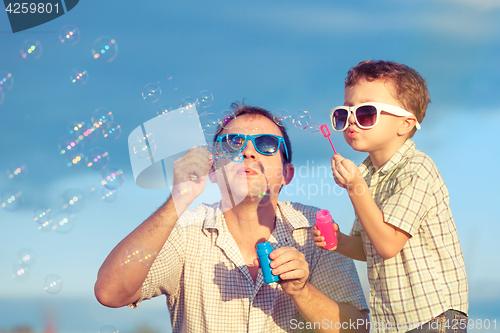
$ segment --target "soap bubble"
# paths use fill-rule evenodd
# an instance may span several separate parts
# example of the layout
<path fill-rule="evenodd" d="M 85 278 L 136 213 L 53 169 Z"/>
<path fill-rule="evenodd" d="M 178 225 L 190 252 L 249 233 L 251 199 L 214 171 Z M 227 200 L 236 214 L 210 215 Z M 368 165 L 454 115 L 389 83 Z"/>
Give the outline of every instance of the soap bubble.
<path fill-rule="evenodd" d="M 38 225 L 38 229 L 43 233 L 47 233 L 53 230 L 56 228 L 52 221 L 52 219 L 46 221 L 41 224 Z"/>
<path fill-rule="evenodd" d="M 52 274 L 52 275 L 47 276 L 44 281 L 43 287 L 46 292 L 50 294 L 56 294 L 60 292 L 62 290 L 63 286 L 63 282 L 60 276 Z"/>
<path fill-rule="evenodd" d="M 205 90 L 203 91 L 202 91 L 198 94 L 197 101 L 198 105 L 203 108 L 207 108 L 212 105 L 213 100 L 213 96 L 209 91 Z"/>
<path fill-rule="evenodd" d="M 77 156 L 83 152 L 84 146 L 83 142 L 79 137 L 79 135 L 73 134 L 66 134 L 59 140 L 58 147 L 59 153 L 63 156 L 67 158 L 71 159 Z"/>
<path fill-rule="evenodd" d="M 23 264 L 29 267 L 30 267 L 36 262 L 36 258 L 35 254 L 33 250 L 29 248 L 23 248 L 18 252 L 17 261 L 18 264 Z"/>
<path fill-rule="evenodd" d="M 41 225 L 48 221 L 50 221 L 52 217 L 52 214 L 51 209 L 43 206 L 39 207 L 34 210 L 34 221 L 39 225 Z"/>
<path fill-rule="evenodd" d="M 314 122 L 310 122 L 305 128 L 307 132 L 314 133 L 314 132 L 318 132 L 319 130 L 319 126 L 318 124 Z"/>
<path fill-rule="evenodd" d="M 95 110 L 91 116 L 91 120 L 94 127 L 97 128 L 106 129 L 110 127 L 114 120 L 114 118 L 112 114 L 112 112 L 105 108 L 99 108 Z"/>
<path fill-rule="evenodd" d="M 212 113 L 207 113 L 200 117 L 200 124 L 205 134 L 210 135 L 214 135 L 216 132 L 218 128 L 220 121 L 217 115 Z"/>
<path fill-rule="evenodd" d="M 232 120 L 236 118 L 236 117 L 235 113 L 230 110 L 225 110 L 221 112 L 220 117 L 221 125 L 223 128 L 227 128 L 227 126 Z"/>
<path fill-rule="evenodd" d="M 66 166 L 71 169 L 74 170 L 79 170 L 83 168 L 86 164 L 85 159 L 85 154 L 83 153 L 81 153 L 67 161 Z"/>
<path fill-rule="evenodd" d="M 262 123 L 257 121 L 252 121 L 254 122 L 249 123 L 246 128 L 245 133 L 250 135 L 261 134 L 266 133 L 265 128 L 265 127 Z"/>
<path fill-rule="evenodd" d="M 28 39 L 23 42 L 21 49 L 20 50 L 20 51 L 22 58 L 29 59 L 35 59 L 33 60 L 39 59 L 42 54 L 43 50 L 43 48 L 41 42 L 37 40 L 33 39 Z"/>
<path fill-rule="evenodd" d="M 110 325 L 107 325 L 100 328 L 98 333 L 119 333 L 119 332 L 115 327 Z"/>
<path fill-rule="evenodd" d="M 108 37 L 100 37 L 93 43 L 92 50 L 92 54 L 94 58 L 101 62 L 108 63 L 112 62 L 117 56 L 118 52 L 118 48 L 117 44 L 115 40 Z"/>
<path fill-rule="evenodd" d="M 22 205 L 24 197 L 23 196 L 21 191 L 19 191 L 12 189 L 8 189 L 1 193 L 0 202 L 1 207 L 7 211 L 12 212 L 17 211 Z"/>
<path fill-rule="evenodd" d="M 16 264 L 12 267 L 11 272 L 11 276 L 15 281 L 22 282 L 26 281 L 30 276 L 31 270 L 27 265 L 23 264 Z"/>
<path fill-rule="evenodd" d="M 120 257 L 120 266 L 126 269 L 130 269 L 135 263 L 132 259 L 132 257 L 130 254 L 126 253 L 124 255 Z"/>
<path fill-rule="evenodd" d="M 54 230 L 59 233 L 64 234 L 66 234 L 73 230 L 75 223 L 73 214 L 69 214 L 68 212 L 62 211 L 55 214 L 52 220 L 54 226 Z"/>
<path fill-rule="evenodd" d="M 104 188 L 101 191 L 101 199 L 105 202 L 110 203 L 115 201 L 117 197 L 117 191 L 115 190 L 111 190 Z"/>
<path fill-rule="evenodd" d="M 155 139 L 153 133 L 149 133 L 144 136 L 140 136 L 136 137 L 133 147 L 133 151 L 134 155 L 141 159 L 150 159 L 155 154 L 156 150 L 156 146 Z"/>
<path fill-rule="evenodd" d="M 20 181 L 25 179 L 27 177 L 28 171 L 27 165 L 19 162 L 12 162 L 6 171 L 8 179 L 16 181 Z"/>
<path fill-rule="evenodd" d="M 296 112 L 293 117 L 293 122 L 295 126 L 296 127 L 302 129 L 303 129 L 308 125 L 311 120 L 311 117 L 308 111 L 304 110 L 300 110 Z"/>
<path fill-rule="evenodd" d="M 157 255 L 157 252 L 153 249 L 149 247 L 147 247 L 143 249 L 143 254 L 139 261 L 141 264 L 147 267 L 150 267 L 153 263 Z"/>
<path fill-rule="evenodd" d="M 112 125 L 109 129 L 103 130 L 103 134 L 104 138 L 111 140 L 115 140 L 119 138 L 121 136 L 122 130 L 120 125 Z"/>
<path fill-rule="evenodd" d="M 71 71 L 70 76 L 70 81 L 76 85 L 82 85 L 86 83 L 89 77 L 88 71 L 82 68 L 75 68 Z"/>
<path fill-rule="evenodd" d="M 124 181 L 124 178 L 123 171 L 117 168 L 109 168 L 105 170 L 104 170 L 101 175 L 101 184 L 108 189 L 113 190 L 115 190 L 121 187 Z"/>
<path fill-rule="evenodd" d="M 161 90 L 158 84 L 153 83 L 149 83 L 144 87 L 142 91 L 142 95 L 143 99 L 147 101 L 152 103 L 158 101 L 161 96 Z"/>
<path fill-rule="evenodd" d="M 163 117 L 161 118 L 167 120 L 171 118 L 172 113 L 168 113 L 171 111 L 172 111 L 172 107 L 168 105 L 164 104 L 165 105 L 161 105 L 157 110 L 157 115 Z"/>
<path fill-rule="evenodd" d="M 80 31 L 78 27 L 73 25 L 68 24 L 68 25 L 63 26 L 59 31 L 59 39 L 62 44 L 70 45 L 74 45 L 79 41 L 80 37 Z"/>
<path fill-rule="evenodd" d="M 2 71 L 0 71 L 0 91 L 3 92 L 10 90 L 12 88 L 14 81 L 12 74 L 8 72 Z"/>
<path fill-rule="evenodd" d="M 287 110 L 286 110 L 283 109 L 276 112 L 273 117 L 274 121 L 278 126 L 282 126 L 283 127 L 289 124 L 291 120 L 291 116 Z"/>
<path fill-rule="evenodd" d="M 94 170 L 102 170 L 107 167 L 108 164 L 110 159 L 109 156 L 109 152 L 108 152 L 104 149 L 100 147 L 94 147 L 88 150 L 85 158 L 87 166 Z"/>
<path fill-rule="evenodd" d="M 130 255 L 132 261 L 137 262 L 142 258 L 144 254 L 144 250 L 142 246 L 139 244 L 132 244 L 127 248 L 126 253 Z"/>
<path fill-rule="evenodd" d="M 181 102 L 180 107 L 182 108 L 181 112 L 183 116 L 191 117 L 197 114 L 197 109 L 196 107 L 197 103 L 196 99 L 195 99 L 191 97 L 185 97 Z"/>
<path fill-rule="evenodd" d="M 60 199 L 62 206 L 63 210 L 69 213 L 76 213 L 80 211 L 84 208 L 85 204 L 85 198 L 83 192 L 77 189 L 68 189 L 61 195 Z"/>

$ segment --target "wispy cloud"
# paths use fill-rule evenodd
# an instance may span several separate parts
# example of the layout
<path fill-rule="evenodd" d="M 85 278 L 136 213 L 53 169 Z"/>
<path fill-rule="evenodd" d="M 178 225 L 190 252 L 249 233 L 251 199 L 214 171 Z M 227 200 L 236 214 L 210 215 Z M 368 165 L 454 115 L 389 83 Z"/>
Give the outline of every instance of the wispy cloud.
<path fill-rule="evenodd" d="M 495 13 L 481 10 L 472 10 L 463 4 L 472 6 L 478 4 L 475 8 L 500 8 L 500 1 L 494 0 L 448 0 L 448 4 L 433 5 L 433 1 L 423 1 L 420 6 L 411 12 L 407 8 L 403 8 L 390 1 L 376 6 L 370 5 L 346 8 L 311 4 L 289 4 L 285 7 L 272 4 L 264 7 L 248 6 L 246 13 L 246 19 L 236 18 L 239 24 L 245 22 L 255 27 L 272 27 L 274 31 L 282 30 L 288 32 L 294 31 L 298 34 L 317 34 L 340 35 L 349 33 L 352 37 L 358 34 L 370 35 L 383 33 L 404 32 L 430 33 L 460 40 L 482 40 L 498 34 L 500 30 L 500 21 Z"/>

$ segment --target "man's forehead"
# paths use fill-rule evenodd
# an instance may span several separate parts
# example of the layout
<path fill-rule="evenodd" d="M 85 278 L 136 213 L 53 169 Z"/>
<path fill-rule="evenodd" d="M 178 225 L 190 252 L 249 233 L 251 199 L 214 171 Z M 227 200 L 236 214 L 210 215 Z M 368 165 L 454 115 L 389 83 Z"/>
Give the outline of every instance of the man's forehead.
<path fill-rule="evenodd" d="M 273 134 L 281 136 L 281 132 L 277 125 L 270 119 L 262 115 L 256 114 L 244 114 L 238 116 L 230 121 L 220 133 L 220 134 L 235 133 L 245 132 L 245 134 L 262 133 Z"/>

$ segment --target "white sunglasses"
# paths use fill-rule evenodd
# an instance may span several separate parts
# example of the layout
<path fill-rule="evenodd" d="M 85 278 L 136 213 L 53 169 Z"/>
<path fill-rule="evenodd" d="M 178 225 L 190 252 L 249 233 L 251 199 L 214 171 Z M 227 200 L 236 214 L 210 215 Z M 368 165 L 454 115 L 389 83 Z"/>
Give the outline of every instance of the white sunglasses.
<path fill-rule="evenodd" d="M 369 102 L 363 103 L 351 107 L 345 106 L 334 107 L 330 112 L 330 117 L 333 130 L 337 132 L 343 132 L 348 126 L 349 121 L 348 120 L 351 114 L 352 113 L 358 126 L 363 129 L 370 129 L 377 125 L 381 111 L 383 111 L 397 116 L 406 117 L 415 117 L 413 114 L 397 106 L 375 102 Z M 417 130 L 421 128 L 421 127 L 417 120 L 416 125 Z"/>

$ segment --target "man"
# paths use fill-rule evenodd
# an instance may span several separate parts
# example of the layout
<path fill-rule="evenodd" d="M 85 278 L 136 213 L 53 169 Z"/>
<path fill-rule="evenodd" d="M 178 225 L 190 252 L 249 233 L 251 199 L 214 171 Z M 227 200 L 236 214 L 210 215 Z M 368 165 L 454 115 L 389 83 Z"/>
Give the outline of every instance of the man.
<path fill-rule="evenodd" d="M 95 294 L 100 303 L 109 307 L 136 306 L 143 300 L 162 294 L 166 295 L 174 332 L 279 332 L 310 328 L 318 331 L 363 331 L 366 326 L 353 327 L 352 323 L 367 320 L 367 309 L 353 261 L 334 252 L 322 251 L 314 246 L 308 232 L 313 225 L 317 208 L 277 201 L 280 188 L 292 180 L 294 168 L 291 162 L 291 147 L 284 129 L 276 125 L 271 114 L 264 109 L 233 104 L 235 117 L 224 119 L 215 137 L 213 155 L 207 150 L 195 147 L 174 163 L 172 196 L 161 207 L 114 248 L 101 267 L 95 287 Z M 158 253 L 152 266 L 136 265 L 128 269 L 121 267 L 120 260 L 134 243 L 151 248 Z M 274 249 L 271 254 L 273 273 L 281 278 L 279 284 L 264 284 L 256 252 L 256 244 L 269 240 Z M 218 184 L 222 194 L 222 201 L 211 206 L 203 204 L 193 210 L 185 211 L 195 198 L 201 194 L 207 181 L 207 174 L 211 181 Z"/>

